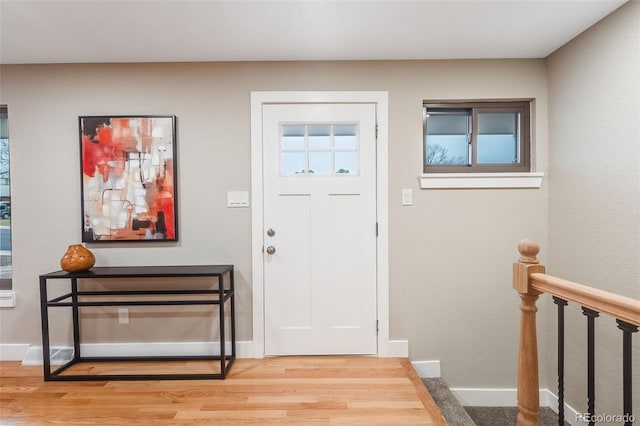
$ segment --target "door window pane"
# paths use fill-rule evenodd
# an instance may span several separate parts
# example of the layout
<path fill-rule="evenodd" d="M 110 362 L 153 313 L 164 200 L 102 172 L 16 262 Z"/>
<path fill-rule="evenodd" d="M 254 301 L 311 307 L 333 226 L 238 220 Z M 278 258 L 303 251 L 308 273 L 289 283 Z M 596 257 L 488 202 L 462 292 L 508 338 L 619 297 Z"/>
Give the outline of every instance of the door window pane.
<path fill-rule="evenodd" d="M 281 163 L 281 174 L 285 175 L 307 174 L 307 169 L 305 151 L 302 152 L 282 152 Z"/>
<path fill-rule="evenodd" d="M 324 149 L 331 149 L 331 125 L 326 124 L 324 125 L 309 125 L 309 150 Z"/>
<path fill-rule="evenodd" d="M 335 160 L 334 173 L 339 174 L 352 174 L 350 175 L 358 174 L 358 160 L 356 151 L 349 151 L 345 152 L 335 152 Z"/>
<path fill-rule="evenodd" d="M 281 129 L 282 135 L 280 146 L 281 176 L 301 176 L 334 175 L 338 176 L 358 175 L 359 169 L 358 128 L 356 123 L 342 123 L 338 124 L 328 123 L 316 123 L 312 124 L 283 124 Z"/>
<path fill-rule="evenodd" d="M 342 149 L 357 149 L 357 143 L 356 124 L 335 124 L 335 148 L 339 150 Z"/>
<path fill-rule="evenodd" d="M 327 152 L 309 152 L 309 174 L 317 174 L 326 175 L 331 173 L 331 151 Z"/>
<path fill-rule="evenodd" d="M 305 148 L 305 125 L 284 125 L 282 134 L 282 150 L 301 149 Z"/>

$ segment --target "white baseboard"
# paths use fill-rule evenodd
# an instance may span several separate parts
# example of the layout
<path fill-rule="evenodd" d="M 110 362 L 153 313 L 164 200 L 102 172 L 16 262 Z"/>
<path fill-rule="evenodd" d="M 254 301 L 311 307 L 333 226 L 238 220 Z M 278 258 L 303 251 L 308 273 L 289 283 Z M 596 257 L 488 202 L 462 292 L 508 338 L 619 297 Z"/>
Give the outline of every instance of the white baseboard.
<path fill-rule="evenodd" d="M 558 396 L 556 395 L 548 389 L 543 389 L 540 393 L 540 407 L 548 407 L 552 409 L 557 415 L 558 411 Z M 585 422 L 584 420 L 580 420 L 579 413 L 574 408 L 569 405 L 565 403 L 564 406 L 564 413 L 565 421 L 574 426 L 584 426 Z"/>
<path fill-rule="evenodd" d="M 82 344 L 80 349 L 83 356 L 91 357 L 100 356 L 176 356 L 199 355 L 220 355 L 219 344 L 212 342 L 164 342 L 162 343 L 115 343 L 93 344 Z M 22 365 L 42 365 L 42 346 L 30 346 L 24 352 L 22 357 L 14 360 L 22 360 Z M 236 358 L 251 358 L 252 353 L 251 350 L 252 342 L 249 341 L 245 342 L 236 342 Z M 68 349 L 72 349 L 71 347 L 54 347 L 51 352 Z M 224 350 L 228 354 L 231 349 L 228 343 Z M 57 363 L 63 363 L 64 359 L 59 359 Z"/>
<path fill-rule="evenodd" d="M 0 361 L 21 361 L 24 357 L 26 353 L 30 346 L 29 344 L 0 344 Z"/>
<path fill-rule="evenodd" d="M 450 388 L 451 391 L 459 402 L 464 406 L 478 406 L 482 407 L 501 406 L 517 406 L 517 390 L 508 388 Z"/>
<path fill-rule="evenodd" d="M 82 344 L 81 349 L 83 356 L 135 356 L 174 355 L 178 356 L 187 355 L 216 355 L 220 354 L 219 344 L 212 342 L 187 342 L 137 343 L 114 343 Z M 24 365 L 42 365 L 42 346 L 38 346 L 26 344 L 0 344 L 0 361 L 22 361 Z M 408 357 L 408 341 L 404 340 L 389 341 L 389 357 Z M 254 358 L 253 349 L 253 341 L 237 341 L 236 346 L 236 358 Z M 425 367 L 429 378 L 439 374 L 439 360 L 436 371 L 434 366 Z M 230 346 L 227 342 L 226 353 L 230 353 Z M 55 347 L 56 350 L 69 348 Z"/>
<path fill-rule="evenodd" d="M 408 340 L 389 340 L 389 357 L 396 358 L 394 357 L 405 358 L 409 356 L 409 347 Z"/>
<path fill-rule="evenodd" d="M 90 357 L 99 356 L 171 356 L 200 355 L 220 355 L 220 346 L 218 342 L 171 342 L 137 343 L 114 343 L 92 344 L 81 344 L 82 355 Z M 249 357 L 246 351 L 246 346 L 251 344 L 251 342 L 236 342 L 236 358 L 245 358 Z M 231 346 L 228 341 L 225 347 L 225 353 L 229 354 L 231 350 Z"/>
<path fill-rule="evenodd" d="M 418 374 L 422 378 L 434 378 L 441 377 L 441 373 L 440 362 L 438 359 L 433 361 L 420 361 L 412 362 L 412 364 Z"/>

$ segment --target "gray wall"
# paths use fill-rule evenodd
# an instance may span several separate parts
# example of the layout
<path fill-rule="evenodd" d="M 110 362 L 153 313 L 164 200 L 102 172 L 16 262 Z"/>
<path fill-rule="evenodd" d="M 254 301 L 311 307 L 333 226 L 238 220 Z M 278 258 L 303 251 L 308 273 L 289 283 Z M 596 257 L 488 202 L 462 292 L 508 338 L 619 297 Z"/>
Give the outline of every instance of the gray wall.
<path fill-rule="evenodd" d="M 18 300 L 16 308 L 0 310 L 1 342 L 40 344 L 37 275 L 59 269 L 59 260 L 68 245 L 80 241 L 80 211 L 77 116 L 101 114 L 175 114 L 178 118 L 178 145 L 180 242 L 175 245 L 132 247 L 124 245 L 92 247 L 99 265 L 235 263 L 238 281 L 238 340 L 251 340 L 250 209 L 226 209 L 226 191 L 250 188 L 250 92 L 256 90 L 378 90 L 389 91 L 390 338 L 409 340 L 411 360 L 441 360 L 444 376 L 452 386 L 515 387 L 519 298 L 511 288 L 511 264 L 517 257 L 516 245 L 523 237 L 534 238 L 546 247 L 547 196 L 546 181 L 541 189 L 483 190 L 419 190 L 422 144 L 422 100 L 430 99 L 536 98 L 535 145 L 538 171 L 546 171 L 547 143 L 547 86 L 544 60 L 240 63 L 212 63 L 2 66 L 0 70 L 0 103 L 8 104 L 10 114 L 13 198 L 14 286 Z M 108 321 L 86 327 L 88 341 L 95 338 L 91 331 L 97 328 L 107 341 L 141 341 L 147 334 L 156 341 L 175 339 L 172 322 L 139 318 L 126 327 L 119 326 L 113 313 Z M 414 206 L 401 207 L 401 188 L 414 188 Z"/>
<path fill-rule="evenodd" d="M 547 249 L 548 273 L 636 299 L 640 298 L 640 2 L 633 0 L 552 55 L 548 60 L 550 142 L 549 181 L 549 243 Z M 622 414 L 621 347 L 621 334 L 613 320 L 602 316 L 597 322 L 596 338 L 598 346 L 596 371 L 597 381 L 596 409 L 598 413 Z M 567 315 L 568 354 L 567 379 L 568 403 L 580 411 L 586 411 L 586 324 L 579 308 L 572 305 Z M 552 389 L 555 385 L 555 364 L 551 350 L 554 346 L 555 332 L 549 329 L 546 385 Z M 640 379 L 640 336 L 635 334 L 634 385 L 637 390 Z M 640 395 L 636 390 L 634 406 L 640 407 Z"/>

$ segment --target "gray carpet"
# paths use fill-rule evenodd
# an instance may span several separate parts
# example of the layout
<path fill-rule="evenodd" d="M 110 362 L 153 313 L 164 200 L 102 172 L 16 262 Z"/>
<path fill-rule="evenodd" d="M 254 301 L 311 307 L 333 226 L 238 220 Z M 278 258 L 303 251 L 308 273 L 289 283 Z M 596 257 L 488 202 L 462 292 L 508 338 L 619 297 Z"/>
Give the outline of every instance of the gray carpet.
<path fill-rule="evenodd" d="M 477 426 L 511 426 L 517 424 L 517 407 L 464 407 L 474 421 Z M 547 407 L 540 407 L 539 426 L 558 426 L 558 416 L 554 411 Z M 565 421 L 565 426 L 570 424 Z"/>
<path fill-rule="evenodd" d="M 440 378 L 423 378 L 422 380 L 427 388 L 432 397 L 450 426 L 475 426 L 476 424 L 472 418 L 453 395 L 445 381 Z"/>
<path fill-rule="evenodd" d="M 449 388 L 445 381 L 440 378 L 423 378 L 422 380 L 450 426 L 513 426 L 517 424 L 517 407 L 463 407 L 457 400 Z M 544 407 L 540 409 L 539 426 L 558 426 L 558 417 L 549 407 Z M 564 425 L 569 425 L 566 421 Z"/>

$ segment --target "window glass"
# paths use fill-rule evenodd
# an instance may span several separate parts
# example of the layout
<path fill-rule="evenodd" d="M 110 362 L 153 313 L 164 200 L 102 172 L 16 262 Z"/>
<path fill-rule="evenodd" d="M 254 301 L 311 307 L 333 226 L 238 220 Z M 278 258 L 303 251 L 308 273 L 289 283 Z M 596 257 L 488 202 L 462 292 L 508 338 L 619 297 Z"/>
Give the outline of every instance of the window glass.
<path fill-rule="evenodd" d="M 519 128 L 519 113 L 478 113 L 478 126 L 477 147 L 478 151 L 477 162 L 480 164 L 514 164 L 518 162 Z"/>
<path fill-rule="evenodd" d="M 8 110 L 6 106 L 0 104 L 0 290 L 12 290 L 12 255 L 11 232 L 11 208 L 10 175 L 9 139 L 8 126 Z"/>
<path fill-rule="evenodd" d="M 426 154 L 426 160 L 427 164 L 451 165 L 464 165 L 469 164 L 469 143 L 468 132 L 471 118 L 469 111 L 449 113 L 434 113 L 428 114 L 426 127 L 427 131 L 425 142 L 427 147 Z"/>

